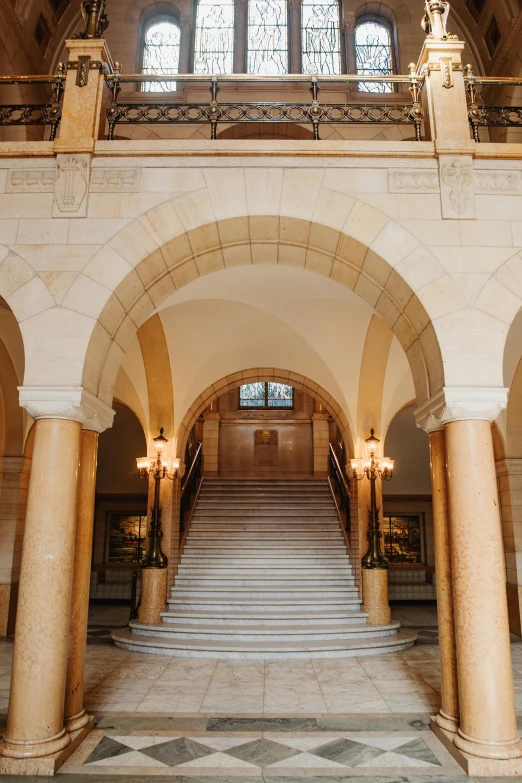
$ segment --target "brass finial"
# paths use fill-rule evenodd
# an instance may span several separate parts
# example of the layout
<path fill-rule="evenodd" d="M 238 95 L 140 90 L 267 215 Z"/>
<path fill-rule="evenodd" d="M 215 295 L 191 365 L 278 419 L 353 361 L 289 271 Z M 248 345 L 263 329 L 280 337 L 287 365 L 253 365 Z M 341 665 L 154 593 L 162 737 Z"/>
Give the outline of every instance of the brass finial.
<path fill-rule="evenodd" d="M 421 24 L 428 38 L 438 40 L 446 40 L 456 37 L 451 35 L 447 32 L 447 23 L 450 11 L 450 3 L 446 0 L 425 0 L 425 14 L 422 20 Z"/>

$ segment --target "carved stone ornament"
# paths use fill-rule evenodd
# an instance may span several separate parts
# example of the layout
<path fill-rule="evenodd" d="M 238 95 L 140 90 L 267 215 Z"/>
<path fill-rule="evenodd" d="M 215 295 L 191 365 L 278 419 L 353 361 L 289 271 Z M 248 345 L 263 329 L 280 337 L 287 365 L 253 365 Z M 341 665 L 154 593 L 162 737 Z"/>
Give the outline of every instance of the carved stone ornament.
<path fill-rule="evenodd" d="M 460 156 L 456 157 L 446 156 L 440 156 L 439 160 L 441 187 L 441 202 L 443 218 L 456 219 L 475 219 L 475 199 L 473 162 L 470 156 Z"/>
<path fill-rule="evenodd" d="M 1 463 L 0 472 L 4 474 L 6 473 L 21 474 L 21 473 L 28 474 L 30 473 L 31 464 L 31 460 L 32 459 L 20 456 L 4 456 L 0 462 Z"/>
<path fill-rule="evenodd" d="M 440 58 L 440 65 L 442 85 L 445 89 L 450 89 L 454 87 L 453 68 L 452 58 L 448 57 L 446 58 Z"/>
<path fill-rule="evenodd" d="M 484 170 L 482 171 L 475 171 L 474 176 L 474 180 L 475 192 L 479 194 L 519 195 L 522 190 L 522 173 L 519 171 L 498 171 Z"/>
<path fill-rule="evenodd" d="M 54 167 L 52 168 L 42 169 L 28 168 L 24 169 L 16 168 L 10 169 L 7 174 L 6 193 L 35 193 L 54 192 L 56 176 L 56 171 Z"/>
<path fill-rule="evenodd" d="M 390 169 L 388 175 L 389 193 L 439 193 L 439 174 L 437 170 L 407 169 Z"/>
<path fill-rule="evenodd" d="M 443 429 L 444 425 L 453 421 L 472 420 L 485 420 L 493 422 L 506 407 L 508 398 L 508 388 L 446 387 L 417 408 L 414 413 L 417 426 L 429 433 L 435 431 Z"/>
<path fill-rule="evenodd" d="M 62 154 L 57 156 L 57 164 L 55 190 L 55 202 L 53 210 L 53 217 L 68 217 L 72 215 L 76 217 L 85 217 L 87 212 L 87 196 L 89 185 L 91 156 L 87 154 Z"/>
<path fill-rule="evenodd" d="M 508 475 L 506 476 L 522 475 L 522 459 L 516 458 L 507 458 L 496 462 L 496 475 L 499 476 Z"/>
<path fill-rule="evenodd" d="M 112 408 L 90 392 L 82 387 L 23 387 L 18 387 L 20 404 L 33 419 L 66 419 L 80 422 L 85 430 L 92 430 L 100 433 L 111 427 L 115 413 Z"/>
<path fill-rule="evenodd" d="M 141 169 L 137 168 L 124 168 L 120 169 L 110 168 L 93 168 L 91 172 L 90 187 L 90 192 L 103 192 L 107 193 L 114 192 L 139 192 L 140 188 L 140 181 Z"/>

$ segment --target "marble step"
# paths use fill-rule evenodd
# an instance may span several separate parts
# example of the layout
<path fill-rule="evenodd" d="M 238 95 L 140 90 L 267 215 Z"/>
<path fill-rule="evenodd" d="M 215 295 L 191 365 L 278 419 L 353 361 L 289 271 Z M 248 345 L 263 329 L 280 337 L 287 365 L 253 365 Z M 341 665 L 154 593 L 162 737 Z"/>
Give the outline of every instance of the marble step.
<path fill-rule="evenodd" d="M 259 508 L 239 509 L 231 508 L 227 509 L 223 509 L 214 505 L 210 508 L 201 508 L 199 503 L 195 515 L 196 520 L 200 518 L 227 516 L 236 517 L 241 519 L 258 518 L 282 517 L 290 522 L 292 517 L 299 517 L 305 520 L 314 520 L 318 517 L 331 517 L 336 518 L 335 512 L 333 504 L 315 510 L 307 506 L 303 508 L 285 508 L 284 510 L 279 506 L 268 507 L 264 506 Z"/>
<path fill-rule="evenodd" d="M 179 599 L 186 598 L 192 600 L 215 597 L 227 602 L 248 600 L 253 598 L 266 600 L 277 599 L 295 600 L 300 599 L 337 598 L 341 599 L 358 598 L 358 592 L 355 587 L 328 586 L 317 587 L 311 586 L 292 589 L 274 588 L 273 589 L 260 587 L 250 588 L 243 586 L 240 588 L 226 587 L 202 588 L 182 588 L 174 587 L 171 591 L 171 597 Z"/>
<path fill-rule="evenodd" d="M 215 508 L 254 509 L 261 507 L 270 507 L 286 509 L 313 508 L 320 508 L 329 507 L 333 504 L 331 495 L 326 495 L 318 497 L 303 497 L 289 498 L 287 493 L 282 493 L 280 497 L 274 498 L 266 495 L 258 498 L 250 495 L 243 498 L 209 498 L 205 495 L 200 495 L 198 502 L 198 508 Z"/>
<path fill-rule="evenodd" d="M 170 611 L 174 612 L 180 609 L 194 611 L 207 611 L 214 608 L 219 615 L 224 609 L 245 612 L 270 612 L 286 610 L 296 611 L 297 609 L 304 614 L 318 611 L 319 607 L 323 611 L 355 611 L 359 609 L 363 601 L 356 596 L 350 598 L 335 596 L 327 598 L 323 597 L 307 598 L 259 598 L 255 597 L 251 598 L 241 595 L 224 606 L 221 599 L 214 595 L 198 599 L 191 597 L 186 598 L 174 597 L 167 598 L 167 603 Z"/>
<path fill-rule="evenodd" d="M 194 577 L 181 575 L 176 578 L 176 590 L 206 590 L 211 588 L 228 589 L 244 588 L 251 591 L 260 588 L 273 590 L 277 589 L 294 591 L 299 588 L 338 588 L 354 587 L 355 583 L 353 578 L 347 577 L 325 577 L 311 573 L 306 576 L 289 576 L 285 578 L 279 576 L 256 578 L 255 576 L 249 577 L 233 574 L 226 576 L 200 576 Z"/>
<path fill-rule="evenodd" d="M 371 639 L 362 638 L 346 640 L 314 641 L 300 642 L 234 642 L 234 640 L 223 641 L 162 639 L 150 636 L 138 636 L 129 628 L 114 630 L 111 635 L 116 646 L 124 649 L 161 655 L 207 657 L 211 658 L 266 659 L 345 657 L 378 654 L 403 650 L 414 645 L 417 635 L 415 631 L 401 631 L 393 635 Z"/>
<path fill-rule="evenodd" d="M 344 552 L 344 548 L 338 544 L 308 544 L 287 546 L 287 542 L 283 541 L 262 547 L 256 546 L 250 541 L 248 547 L 240 543 L 206 542 L 202 541 L 195 545 L 187 542 L 184 549 L 184 553 L 199 557 L 212 555 L 239 556 L 243 555 L 250 556 L 257 556 L 261 555 L 265 557 L 272 556 L 284 557 L 289 556 L 298 556 L 299 554 L 325 556 L 335 555 Z"/>
<path fill-rule="evenodd" d="M 258 579 L 276 579 L 281 580 L 310 578 L 314 579 L 347 578 L 353 582 L 353 575 L 350 567 L 318 567 L 310 565 L 298 567 L 291 565 L 275 567 L 271 564 L 264 567 L 255 567 L 243 565 L 231 567 L 201 566 L 189 566 L 182 564 L 178 569 L 178 578 L 189 579 L 239 578 Z"/>
<path fill-rule="evenodd" d="M 320 568 L 331 566 L 335 568 L 346 568 L 352 570 L 346 553 L 331 556 L 317 557 L 309 556 L 293 557 L 273 554 L 253 556 L 246 555 L 242 558 L 229 555 L 198 556 L 184 553 L 181 559 L 181 566 L 193 568 L 200 567 L 223 568 L 263 568 L 268 567 L 286 569 L 315 567 Z"/>
<path fill-rule="evenodd" d="M 237 612 L 220 610 L 215 612 L 209 611 L 185 611 L 179 608 L 175 611 L 161 613 L 162 622 L 192 625 L 203 622 L 215 625 L 226 625 L 239 622 L 243 625 L 268 626 L 293 626 L 346 625 L 358 625 L 366 622 L 368 615 L 360 610 L 349 611 L 295 612 Z"/>
<path fill-rule="evenodd" d="M 296 541 L 296 531 L 292 531 L 279 528 L 274 530 L 261 528 L 258 530 L 241 530 L 239 525 L 230 531 L 223 531 L 227 534 L 219 536 L 219 530 L 207 531 L 201 531 L 197 529 L 191 530 L 190 536 L 191 540 L 196 540 L 202 538 L 209 541 L 213 539 L 227 539 L 231 540 L 238 539 L 258 541 L 272 541 L 275 539 L 281 540 Z M 339 527 L 336 531 L 333 527 L 331 531 L 326 530 L 308 531 L 304 530 L 299 537 L 300 542 L 311 541 L 332 540 L 341 541 Z"/>
<path fill-rule="evenodd" d="M 300 642 L 319 641 L 381 638 L 395 635 L 400 627 L 400 623 L 393 623 L 383 626 L 354 625 L 345 628 L 324 626 L 319 627 L 307 626 L 298 626 L 283 628 L 272 628 L 265 626 L 254 626 L 246 627 L 241 625 L 217 626 L 210 624 L 202 624 L 198 626 L 189 626 L 173 624 L 142 624 L 132 620 L 129 624 L 134 634 L 164 638 L 175 640 L 204 640 L 229 642 L 233 644 L 237 642 Z"/>

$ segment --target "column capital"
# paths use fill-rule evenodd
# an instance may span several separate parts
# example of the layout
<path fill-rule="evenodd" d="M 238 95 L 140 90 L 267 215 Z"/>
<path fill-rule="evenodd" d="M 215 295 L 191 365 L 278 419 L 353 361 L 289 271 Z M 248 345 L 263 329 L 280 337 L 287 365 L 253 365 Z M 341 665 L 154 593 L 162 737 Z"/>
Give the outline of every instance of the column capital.
<path fill-rule="evenodd" d="M 42 387 L 23 386 L 18 387 L 20 404 L 33 419 L 63 419 L 77 421 L 81 423 L 84 429 L 100 433 L 112 426 L 115 411 L 108 405 L 86 389 L 82 387 Z"/>
<path fill-rule="evenodd" d="M 467 387 L 445 387 L 440 392 L 416 408 L 415 415 L 417 426 L 429 433 L 442 429 L 447 424 L 454 421 L 469 420 L 485 420 L 493 422 L 507 405 L 508 389 L 495 387 L 483 387 L 479 388 Z"/>

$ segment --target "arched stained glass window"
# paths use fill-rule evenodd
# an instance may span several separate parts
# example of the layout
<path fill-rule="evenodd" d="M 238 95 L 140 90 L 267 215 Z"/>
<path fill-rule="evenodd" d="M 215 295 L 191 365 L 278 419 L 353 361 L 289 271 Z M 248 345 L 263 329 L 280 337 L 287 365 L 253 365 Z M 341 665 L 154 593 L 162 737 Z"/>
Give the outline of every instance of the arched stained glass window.
<path fill-rule="evenodd" d="M 233 70 L 234 32 L 234 0 L 223 0 L 219 2 L 212 0 L 199 0 L 197 7 L 195 44 L 194 65 L 194 73 L 199 74 L 231 74 Z"/>
<path fill-rule="evenodd" d="M 287 0 L 249 0 L 248 13 L 248 74 L 276 75 L 288 73 L 288 19 Z"/>
<path fill-rule="evenodd" d="M 388 75 L 393 73 L 392 50 L 390 29 L 385 23 L 374 20 L 366 20 L 357 25 L 355 32 L 355 42 L 357 74 L 366 75 Z M 392 85 L 388 83 L 375 83 L 361 82 L 358 88 L 362 91 L 378 93 L 385 93 L 392 92 Z"/>
<path fill-rule="evenodd" d="M 302 67 L 303 73 L 316 74 L 341 74 L 341 57 L 339 7 L 337 0 L 302 0 Z"/>
<path fill-rule="evenodd" d="M 287 385 L 273 382 L 256 382 L 240 386 L 239 391 L 239 408 L 258 408 L 270 409 L 293 408 L 294 402 L 294 391 L 292 387 Z"/>
<path fill-rule="evenodd" d="M 180 29 L 178 24 L 170 17 L 154 17 L 144 28 L 142 63 L 142 74 L 177 74 L 179 70 L 180 40 Z M 168 92 L 176 89 L 176 82 L 144 82 L 141 89 L 146 92 Z"/>

